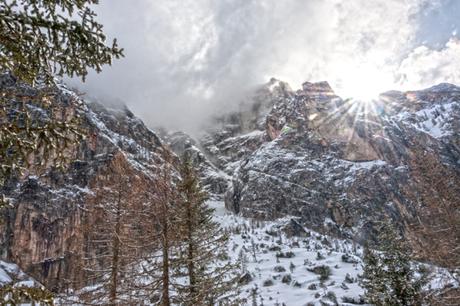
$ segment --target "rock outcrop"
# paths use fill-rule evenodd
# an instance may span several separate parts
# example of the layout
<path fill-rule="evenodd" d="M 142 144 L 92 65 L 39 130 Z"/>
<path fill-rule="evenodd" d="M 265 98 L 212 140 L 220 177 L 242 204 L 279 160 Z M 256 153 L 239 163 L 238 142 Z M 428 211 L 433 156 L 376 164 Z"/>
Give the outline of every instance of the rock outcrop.
<path fill-rule="evenodd" d="M 88 236 L 84 228 L 91 227 L 91 222 L 96 222 L 96 217 L 87 213 L 101 198 L 96 193 L 96 189 L 110 188 L 107 177 L 127 177 L 133 179 L 132 188 L 126 188 L 124 198 L 131 205 L 130 199 L 134 199 L 142 191 L 155 192 L 151 183 L 158 167 L 176 162 L 169 149 L 163 145 L 160 139 L 126 108 L 122 107 L 107 108 L 95 103 L 78 106 L 81 117 L 81 127 L 87 136 L 81 143 L 75 144 L 68 151 L 71 162 L 65 170 L 51 168 L 24 179 L 11 180 L 2 192 L 11 199 L 12 208 L 4 211 L 0 225 L 0 253 L 3 259 L 14 262 L 25 272 L 32 276 L 52 290 L 57 291 L 76 284 L 84 285 L 85 273 L 81 268 L 83 258 L 98 250 L 86 250 Z M 53 101 L 69 108 L 82 103 L 78 96 L 61 86 L 54 89 Z M 30 92 L 35 91 L 10 79 L 0 83 L 11 88 L 22 88 Z"/>

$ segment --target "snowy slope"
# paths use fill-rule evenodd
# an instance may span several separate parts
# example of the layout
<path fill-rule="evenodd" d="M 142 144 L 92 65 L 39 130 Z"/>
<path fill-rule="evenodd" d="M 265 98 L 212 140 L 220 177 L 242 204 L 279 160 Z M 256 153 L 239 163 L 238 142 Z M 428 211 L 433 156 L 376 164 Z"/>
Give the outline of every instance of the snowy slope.
<path fill-rule="evenodd" d="M 291 219 L 283 219 L 272 222 L 255 221 L 247 218 L 237 216 L 226 210 L 222 201 L 210 201 L 209 206 L 215 209 L 215 219 L 230 235 L 230 240 L 228 246 L 228 253 L 230 260 L 241 265 L 241 280 L 242 286 L 239 295 L 243 300 L 241 305 L 254 305 L 254 301 L 259 305 L 283 305 L 290 306 L 314 304 L 310 305 L 336 305 L 336 301 L 342 304 L 342 298 L 346 297 L 350 301 L 360 301 L 360 296 L 363 292 L 357 282 L 357 275 L 362 272 L 360 256 L 363 248 L 348 241 L 335 239 L 306 230 L 303 237 L 287 237 L 283 230 L 284 225 L 289 223 Z M 330 270 L 330 275 L 321 282 L 319 270 L 326 269 Z M 79 305 L 77 298 L 66 296 L 62 299 L 66 301 L 74 300 L 74 305 Z M 81 290 L 93 290 L 98 286 L 92 286 Z M 150 281 L 146 279 L 139 279 L 143 283 Z M 145 301 L 146 305 L 155 305 Z"/>
<path fill-rule="evenodd" d="M 287 236 L 287 230 L 292 219 L 288 218 L 279 219 L 275 221 L 260 221 L 238 216 L 225 209 L 223 201 L 210 201 L 209 206 L 215 209 L 215 221 L 220 223 L 223 228 L 230 232 L 229 251 L 229 256 L 242 265 L 242 286 L 240 297 L 247 300 L 245 305 L 301 306 L 324 305 L 366 305 L 363 299 L 364 289 L 359 286 L 359 276 L 362 272 L 362 263 L 363 247 L 349 240 L 339 239 L 312 231 L 306 228 L 298 229 L 300 236 Z M 427 283 L 423 289 L 444 288 L 448 286 L 460 287 L 459 282 L 445 269 L 417 262 L 413 262 L 413 267 L 416 278 L 420 276 L 419 271 L 424 270 Z M 329 270 L 328 276 L 321 279 L 321 270 Z"/>
<path fill-rule="evenodd" d="M 306 230 L 305 237 L 294 237 L 288 238 L 282 230 L 283 226 L 288 223 L 291 219 L 283 219 L 272 222 L 256 221 L 237 216 L 225 210 L 223 202 L 210 202 L 210 206 L 216 209 L 215 220 L 232 233 L 230 240 L 229 251 L 232 257 L 244 262 L 243 274 L 247 273 L 251 275 L 252 280 L 244 286 L 241 295 L 247 298 L 251 304 L 255 295 L 258 305 L 287 305 L 291 306 L 323 303 L 327 305 L 334 305 L 334 300 L 341 302 L 344 297 L 352 300 L 359 301 L 363 290 L 357 283 L 357 275 L 362 272 L 360 256 L 363 248 L 348 241 L 336 239 L 310 231 Z M 330 268 L 330 276 L 320 282 L 320 275 L 315 273 L 322 265 Z"/>

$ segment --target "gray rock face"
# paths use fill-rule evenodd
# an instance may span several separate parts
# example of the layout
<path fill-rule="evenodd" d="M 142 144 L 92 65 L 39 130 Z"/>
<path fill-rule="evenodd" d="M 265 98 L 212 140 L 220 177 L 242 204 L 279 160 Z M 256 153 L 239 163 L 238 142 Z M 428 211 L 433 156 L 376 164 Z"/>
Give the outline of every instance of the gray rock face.
<path fill-rule="evenodd" d="M 267 116 L 277 102 L 293 95 L 292 91 L 286 83 L 271 78 L 269 83 L 257 89 L 251 97 L 241 103 L 238 111 L 216 118 L 213 127 L 209 129 L 197 140 L 182 132 L 170 133 L 165 132 L 161 135 L 170 146 L 173 151 L 179 156 L 186 155 L 190 158 L 201 176 L 204 186 L 214 198 L 221 199 L 231 184 L 232 175 L 241 162 L 249 156 L 270 138 L 265 129 Z"/>
<path fill-rule="evenodd" d="M 216 119 L 215 127 L 211 129 L 199 140 L 200 146 L 204 153 L 210 160 L 214 164 L 228 174 L 231 175 L 239 163 L 250 155 L 263 143 L 270 139 L 266 129 L 266 118 L 269 113 L 279 101 L 287 99 L 294 94 L 288 85 L 275 79 L 271 79 L 269 83 L 255 91 L 254 95 L 241 103 L 239 107 L 239 110 Z"/>
<path fill-rule="evenodd" d="M 261 99 L 266 99 L 264 115 L 265 123 L 263 127 L 253 123 L 261 121 L 259 113 L 255 113 L 255 118 L 249 120 L 248 106 L 242 107 L 240 113 L 230 115 L 236 119 L 230 129 L 228 125 L 200 140 L 206 157 L 232 177 L 232 181 L 225 195 L 225 203 L 227 208 L 244 216 L 265 219 L 272 219 L 287 216 L 300 217 L 300 222 L 315 229 L 348 237 L 363 241 L 375 237 L 374 224 L 386 216 L 391 217 L 403 229 L 416 216 L 419 208 L 440 198 L 451 202 L 460 197 L 460 148 L 459 144 L 460 100 L 460 88 L 445 83 L 422 91 L 383 93 L 377 101 L 367 102 L 344 100 L 337 96 L 326 82 L 303 84 L 303 89 L 293 93 L 285 83 L 272 81 L 259 91 L 265 93 L 262 98 L 253 98 L 255 104 L 259 105 Z M 435 187 L 431 181 L 438 181 Z"/>

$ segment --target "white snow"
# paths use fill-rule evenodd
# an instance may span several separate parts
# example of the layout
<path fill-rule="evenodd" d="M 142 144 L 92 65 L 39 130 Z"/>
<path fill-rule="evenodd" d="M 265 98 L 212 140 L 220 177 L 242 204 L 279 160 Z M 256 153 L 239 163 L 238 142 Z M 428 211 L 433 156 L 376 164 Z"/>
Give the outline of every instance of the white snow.
<path fill-rule="evenodd" d="M 16 264 L 7 262 L 0 260 L 0 286 L 14 283 L 15 286 L 26 286 L 31 287 L 39 285 L 37 282 L 23 272 Z"/>
<path fill-rule="evenodd" d="M 222 227 L 230 231 L 229 255 L 236 260 L 245 259 L 245 271 L 249 272 L 253 278 L 251 282 L 242 288 L 241 297 L 248 298 L 248 305 L 252 302 L 251 292 L 256 291 L 257 302 L 267 306 L 272 305 L 303 306 L 308 304 L 315 305 L 335 305 L 327 298 L 328 292 L 333 292 L 339 305 L 350 305 L 342 301 L 343 297 L 354 298 L 357 302 L 364 291 L 358 284 L 358 275 L 362 273 L 362 247 L 348 240 L 338 239 L 304 228 L 312 236 L 303 238 L 297 237 L 287 238 L 281 229 L 291 218 L 285 218 L 269 222 L 257 221 L 235 215 L 225 209 L 223 201 L 209 201 L 209 206 L 215 209 L 215 220 L 220 223 Z M 449 284 L 456 287 L 460 285 L 446 270 L 438 267 L 423 264 L 427 268 L 431 271 L 429 284 L 424 288 L 442 288 Z M 321 283 L 318 275 L 308 270 L 321 265 L 330 266 L 331 274 L 328 280 Z M 294 256 L 290 258 L 277 258 L 277 252 L 292 252 Z M 345 263 L 341 257 L 346 254 L 351 257 L 355 263 Z M 361 165 L 366 168 L 375 164 L 384 165 L 380 160 Z M 291 282 L 283 283 L 282 278 L 286 275 L 291 275 Z M 268 279 L 274 283 L 270 286 L 263 286 Z M 422 264 L 414 262 L 414 270 L 418 266 Z M 285 268 L 283 272 L 275 272 L 275 267 L 279 270 Z M 327 218 L 324 223 L 334 222 Z M 316 284 L 316 289 L 311 289 L 312 284 Z M 353 282 L 345 281 L 351 278 Z"/>
<path fill-rule="evenodd" d="M 452 134 L 453 132 L 451 124 L 454 119 L 453 116 L 454 108 L 460 109 L 460 102 L 456 101 L 452 101 L 442 104 L 433 104 L 414 113 L 407 111 L 391 117 L 394 121 L 400 122 L 407 125 L 411 125 L 414 129 L 428 134 L 434 138 L 441 138 Z"/>
<path fill-rule="evenodd" d="M 237 136 L 240 138 L 248 138 L 259 137 L 263 135 L 264 135 L 265 132 L 263 131 L 258 130 L 254 130 L 254 131 L 244 134 Z"/>
<path fill-rule="evenodd" d="M 306 229 L 312 237 L 301 238 L 297 237 L 287 238 L 281 230 L 282 226 L 291 219 L 286 218 L 271 222 L 256 221 L 234 215 L 226 210 L 222 202 L 213 201 L 208 204 L 215 209 L 215 220 L 232 233 L 229 246 L 229 255 L 236 259 L 246 258 L 245 270 L 253 276 L 253 280 L 242 288 L 241 297 L 248 297 L 248 304 L 252 301 L 251 292 L 256 289 L 256 298 L 259 304 L 263 301 L 263 305 L 280 305 L 284 304 L 289 306 L 304 305 L 310 302 L 320 306 L 320 300 L 327 304 L 326 294 L 333 291 L 340 303 L 343 296 L 358 298 L 363 291 L 356 281 L 349 283 L 345 282 L 345 278 L 348 273 L 354 280 L 362 270 L 360 264 L 346 263 L 342 261 L 342 254 L 361 254 L 361 248 L 348 241 L 331 238 Z M 318 275 L 308 270 L 320 265 L 330 266 L 331 275 L 322 285 Z M 276 254 L 280 252 L 286 253 L 291 252 L 295 255 L 291 258 L 277 258 Z M 282 280 L 286 275 L 290 275 L 291 281 L 283 284 Z M 263 286 L 269 279 L 274 283 L 270 286 Z M 282 272 L 276 272 L 275 267 L 286 270 Z M 312 284 L 316 284 L 316 289 L 308 289 Z M 318 252 L 320 252 L 324 259 L 318 259 Z M 355 257 L 360 263 L 359 256 L 349 255 Z"/>
<path fill-rule="evenodd" d="M 350 170 L 353 171 L 355 171 L 361 169 L 367 169 L 369 170 L 375 167 L 378 167 L 383 166 L 387 164 L 385 161 L 381 160 L 371 160 L 373 161 L 354 162 L 349 162 L 349 163 L 351 166 Z"/>
<path fill-rule="evenodd" d="M 13 280 L 11 278 L 1 266 L 0 267 L 0 285 L 4 285 L 9 283 Z"/>

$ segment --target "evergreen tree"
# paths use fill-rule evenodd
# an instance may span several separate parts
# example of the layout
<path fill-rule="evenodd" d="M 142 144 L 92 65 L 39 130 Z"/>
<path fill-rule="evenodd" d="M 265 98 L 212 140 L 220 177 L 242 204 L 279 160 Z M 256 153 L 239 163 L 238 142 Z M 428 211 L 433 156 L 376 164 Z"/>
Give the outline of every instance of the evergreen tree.
<path fill-rule="evenodd" d="M 72 144 L 77 143 L 82 133 L 77 115 L 62 117 L 61 110 L 53 100 L 57 89 L 53 86 L 30 92 L 30 88 L 21 88 L 21 81 L 34 86 L 38 80 L 44 80 L 47 84 L 54 85 L 54 74 L 61 76 L 66 75 L 84 78 L 90 68 L 100 72 L 104 64 L 111 64 L 113 58 L 119 58 L 124 55 L 114 39 L 111 45 L 106 45 L 106 37 L 102 30 L 102 25 L 96 21 L 96 15 L 90 6 L 97 4 L 99 0 L 62 0 L 58 1 L 16 0 L 2 0 L 0 4 L 0 74 L 12 72 L 12 79 L 18 82 L 17 86 L 12 86 L 5 82 L 0 85 L 0 189 L 10 176 L 20 174 L 30 167 L 29 161 L 32 154 L 38 153 L 38 162 L 34 163 L 34 171 L 52 166 L 66 164 L 62 152 Z M 0 208 L 7 206 L 5 195 L 0 194 Z M 47 115 L 41 116 L 41 111 Z"/>
<path fill-rule="evenodd" d="M 38 301 L 40 302 L 40 306 L 54 306 L 54 301 L 52 293 L 47 290 L 43 288 L 37 287 L 31 287 L 24 285 L 17 285 L 3 285 L 0 289 L 0 305 L 24 305 L 24 302 L 29 301 L 29 302 Z"/>
<path fill-rule="evenodd" d="M 411 268 L 409 249 L 403 238 L 398 234 L 393 226 L 389 221 L 384 221 L 379 228 L 380 233 L 378 238 L 379 246 L 379 250 L 373 250 L 366 247 L 364 257 L 364 269 L 361 284 L 366 289 L 365 296 L 369 303 L 379 306 L 405 306 L 420 305 L 420 300 L 421 280 L 414 280 L 414 274 Z"/>
<path fill-rule="evenodd" d="M 99 72 L 103 64 L 111 64 L 112 58 L 118 58 L 124 55 L 114 39 L 111 45 L 106 45 L 106 37 L 102 30 L 102 25 L 95 20 L 96 15 L 90 6 L 98 3 L 98 0 L 67 0 L 53 1 L 45 0 L 41 1 L 33 0 L 2 0 L 0 4 L 0 71 L 10 71 L 22 80 L 32 84 L 40 76 L 44 76 L 47 80 L 52 81 L 53 74 L 86 77 L 89 68 L 94 69 Z"/>
<path fill-rule="evenodd" d="M 182 165 L 180 171 L 182 180 L 179 184 L 178 189 L 180 196 L 180 202 L 178 206 L 178 217 L 181 225 L 181 244 L 178 251 L 178 269 L 184 269 L 187 281 L 185 285 L 177 286 L 181 305 L 224 305 L 234 303 L 230 298 L 231 293 L 235 290 L 238 282 L 236 265 L 229 262 L 226 254 L 228 237 L 213 219 L 213 209 L 206 204 L 207 195 L 200 186 L 200 182 L 190 162 L 186 160 Z"/>
<path fill-rule="evenodd" d="M 366 296 L 369 302 L 377 304 L 377 301 L 382 298 L 386 288 L 384 281 L 383 266 L 379 262 L 378 256 L 375 251 L 369 249 L 367 245 L 364 249 L 364 256 L 363 260 L 364 264 L 363 271 L 363 277 L 361 281 L 361 285 L 366 291 Z"/>

